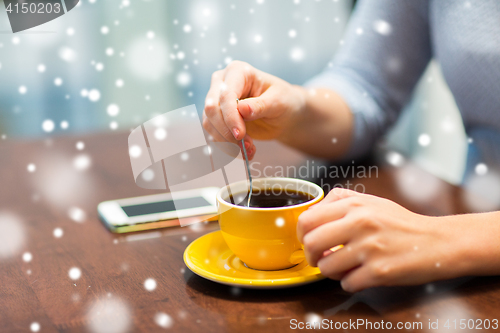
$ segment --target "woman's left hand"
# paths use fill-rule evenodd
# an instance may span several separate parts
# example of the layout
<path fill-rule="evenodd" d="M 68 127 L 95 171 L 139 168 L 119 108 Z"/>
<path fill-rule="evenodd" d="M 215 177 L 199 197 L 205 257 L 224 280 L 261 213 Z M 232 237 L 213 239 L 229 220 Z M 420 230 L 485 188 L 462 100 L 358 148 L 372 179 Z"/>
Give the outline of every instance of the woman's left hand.
<path fill-rule="evenodd" d="M 350 292 L 355 292 L 369 287 L 395 285 L 412 285 L 464 275 L 468 268 L 466 260 L 462 261 L 463 247 L 459 240 L 466 227 L 461 223 L 454 223 L 451 219 L 425 216 L 414 213 L 389 200 L 344 189 L 333 189 L 323 201 L 301 214 L 298 223 L 298 238 L 303 243 L 307 261 L 312 266 L 318 266 L 324 276 L 340 281 L 343 289 Z M 332 253 L 330 249 L 341 244 L 345 246 Z"/>

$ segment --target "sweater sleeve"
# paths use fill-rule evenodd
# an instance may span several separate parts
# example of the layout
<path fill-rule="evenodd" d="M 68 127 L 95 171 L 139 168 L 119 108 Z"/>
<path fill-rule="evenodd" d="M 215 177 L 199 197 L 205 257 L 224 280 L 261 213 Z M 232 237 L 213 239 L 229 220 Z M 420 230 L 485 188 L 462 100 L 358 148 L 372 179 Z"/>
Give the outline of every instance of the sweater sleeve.
<path fill-rule="evenodd" d="M 414 87 L 428 63 L 432 55 L 428 19 L 428 0 L 360 0 L 356 7 L 348 24 L 344 39 L 341 43 L 340 49 L 327 69 L 307 82 L 305 86 L 311 88 L 328 88 L 339 94 L 347 104 L 354 116 L 354 130 L 351 145 L 345 159 L 358 157 L 368 152 L 379 137 L 384 134 L 390 125 L 394 123 L 403 107 L 409 100 Z"/>

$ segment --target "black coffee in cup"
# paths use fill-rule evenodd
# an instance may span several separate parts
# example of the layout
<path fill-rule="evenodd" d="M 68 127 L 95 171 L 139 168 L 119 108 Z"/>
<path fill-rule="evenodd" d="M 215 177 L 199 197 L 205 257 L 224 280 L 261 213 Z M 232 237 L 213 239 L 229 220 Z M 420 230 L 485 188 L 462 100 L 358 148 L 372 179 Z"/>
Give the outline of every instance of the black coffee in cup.
<path fill-rule="evenodd" d="M 250 201 L 250 207 L 261 208 L 272 208 L 290 206 L 301 204 L 314 199 L 314 196 L 305 192 L 282 188 L 278 189 L 267 188 L 265 189 L 253 189 Z M 248 193 L 244 193 L 232 194 L 227 201 L 240 206 L 246 207 L 248 200 Z"/>

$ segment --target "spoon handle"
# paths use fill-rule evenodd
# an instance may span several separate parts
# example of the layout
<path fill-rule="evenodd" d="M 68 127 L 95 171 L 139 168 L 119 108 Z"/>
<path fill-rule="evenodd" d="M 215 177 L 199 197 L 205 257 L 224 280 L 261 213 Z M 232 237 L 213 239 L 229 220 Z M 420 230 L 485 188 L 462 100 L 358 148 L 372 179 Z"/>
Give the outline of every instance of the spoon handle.
<path fill-rule="evenodd" d="M 241 142 L 246 164 L 247 171 L 249 179 L 250 185 L 250 190 L 248 196 L 247 207 L 249 207 L 252 193 L 253 189 L 252 184 L 252 178 L 249 165 L 249 162 L 245 146 L 244 139 L 242 139 Z M 239 101 L 238 97 L 236 100 L 238 106 Z"/>
<path fill-rule="evenodd" d="M 244 141 L 244 139 L 242 139 L 241 142 L 244 155 L 247 169 L 250 185 L 250 190 L 248 196 L 247 207 L 249 207 L 252 193 L 252 178 L 249 165 L 249 161 L 248 159 Z"/>

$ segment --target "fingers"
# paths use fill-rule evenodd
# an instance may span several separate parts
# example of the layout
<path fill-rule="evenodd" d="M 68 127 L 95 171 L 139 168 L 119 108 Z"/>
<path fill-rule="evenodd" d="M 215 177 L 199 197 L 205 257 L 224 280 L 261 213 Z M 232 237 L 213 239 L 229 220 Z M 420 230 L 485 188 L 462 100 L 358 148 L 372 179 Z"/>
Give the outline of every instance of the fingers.
<path fill-rule="evenodd" d="M 250 75 L 250 66 L 241 62 L 235 61 L 230 63 L 225 72 L 223 89 L 221 90 L 220 97 L 220 104 L 223 117 L 226 124 L 236 140 L 240 140 L 246 135 L 246 130 L 244 122 L 238 110 L 238 104 L 237 100 L 241 98 L 245 95 L 245 90 L 249 90 L 247 86 L 249 81 L 246 75 Z"/>
<path fill-rule="evenodd" d="M 204 111 L 208 114 L 212 113 L 215 108 L 219 108 L 219 98 L 221 86 L 224 78 L 223 72 L 224 71 L 220 70 L 213 73 L 211 79 L 211 84 L 205 100 L 205 107 Z M 205 111 L 209 110 L 209 112 Z"/>
<path fill-rule="evenodd" d="M 226 140 L 224 141 L 236 142 L 233 136 L 225 124 L 219 102 L 220 100 L 220 91 L 223 84 L 224 75 L 223 71 L 217 71 L 212 74 L 211 86 L 207 95 L 205 102 L 204 116 L 204 120 L 203 124 L 205 129 L 215 138 L 217 136 L 213 131 L 212 127 Z M 209 126 L 208 122 L 212 125 L 212 126 Z"/>
<path fill-rule="evenodd" d="M 215 129 L 224 139 L 224 141 L 232 142 L 233 143 L 239 142 L 236 140 L 226 124 L 220 107 L 216 107 L 212 109 L 205 109 L 207 119 Z"/>
<path fill-rule="evenodd" d="M 209 133 L 211 137 L 210 139 L 215 142 L 228 142 L 217 130 L 208 119 L 204 113 L 203 115 L 203 126 L 205 130 Z M 245 146 L 249 160 L 252 160 L 256 152 L 256 148 L 253 142 L 253 140 L 250 136 L 246 135 L 244 138 Z M 241 141 L 236 142 L 241 150 Z"/>
<path fill-rule="evenodd" d="M 323 275 L 332 279 L 336 280 L 340 280 L 350 271 L 358 267 L 363 264 L 363 259 L 360 253 L 357 249 L 353 249 L 351 245 L 346 245 L 345 247 L 333 253 L 327 255 L 323 257 L 318 261 L 317 265 Z"/>
<path fill-rule="evenodd" d="M 380 285 L 376 272 L 379 268 L 375 269 L 368 265 L 363 265 L 349 272 L 342 278 L 341 283 L 342 288 L 346 291 L 353 293 L 364 289 Z"/>
<path fill-rule="evenodd" d="M 256 152 L 256 148 L 253 142 L 253 139 L 247 135 L 244 138 L 245 145 L 247 156 L 249 160 L 252 160 L 255 155 Z M 238 143 L 241 149 L 241 142 Z"/>
<path fill-rule="evenodd" d="M 237 141 L 241 140 L 246 134 L 246 130 L 244 122 L 238 110 L 237 105 L 237 99 L 235 92 L 229 92 L 225 91 L 221 92 L 220 107 L 222 115 L 225 125 L 233 136 Z"/>
<path fill-rule="evenodd" d="M 242 124 L 243 122 L 236 108 L 236 97 L 231 105 L 228 105 L 228 99 L 223 100 L 221 96 L 227 89 L 227 85 L 224 80 L 225 71 L 215 71 L 212 76 L 211 85 L 205 101 L 205 105 L 204 114 L 210 123 L 223 138 L 227 141 L 235 143 L 244 136 L 238 135 L 236 139 L 231 128 L 226 123 L 226 118 L 229 116 L 224 116 L 222 109 L 224 109 L 226 114 L 231 114 L 230 118 L 240 118 Z M 208 131 L 211 126 L 204 125 Z M 216 136 L 212 133 L 213 136 Z"/>
<path fill-rule="evenodd" d="M 238 109 L 240 114 L 245 121 L 253 121 L 270 115 L 270 111 L 272 108 L 273 102 L 274 104 L 276 99 L 275 92 L 271 89 L 267 89 L 263 94 L 258 97 L 247 98 L 239 102 Z"/>
<path fill-rule="evenodd" d="M 329 203 L 343 199 L 355 196 L 363 196 L 364 194 L 351 190 L 347 189 L 339 188 L 333 188 L 328 194 L 321 202 L 313 206 L 311 206 L 311 209 L 313 209 L 321 206 L 325 204 Z"/>
<path fill-rule="evenodd" d="M 328 204 L 317 204 L 314 209 L 309 209 L 302 213 L 299 217 L 297 225 L 297 237 L 302 243 L 305 235 L 314 229 L 326 223 L 340 219 L 347 215 L 351 208 L 359 205 L 359 200 L 356 196 L 352 196 L 345 199 L 332 202 Z"/>
<path fill-rule="evenodd" d="M 352 224 L 350 219 L 346 218 L 334 222 L 331 222 L 320 226 L 305 235 L 303 239 L 304 248 L 307 261 L 313 267 L 317 266 L 318 262 L 323 256 L 324 253 L 333 247 L 342 244 L 347 244 L 352 238 Z M 345 251 L 342 249 L 337 252 Z"/>
<path fill-rule="evenodd" d="M 216 71 L 212 76 L 211 86 L 207 95 L 205 108 L 204 112 L 210 122 L 215 128 L 227 141 L 234 142 L 239 141 L 245 137 L 246 133 L 245 123 L 238 110 L 237 100 L 246 95 L 250 89 L 251 81 L 248 77 L 254 76 L 254 69 L 249 65 L 245 63 L 237 61 L 232 61 L 224 71 Z"/>
<path fill-rule="evenodd" d="M 211 137 L 210 140 L 211 140 L 215 142 L 227 142 L 227 141 L 217 130 L 212 124 L 205 114 L 203 114 L 203 123 L 202 123 L 205 130 L 209 133 Z"/>

